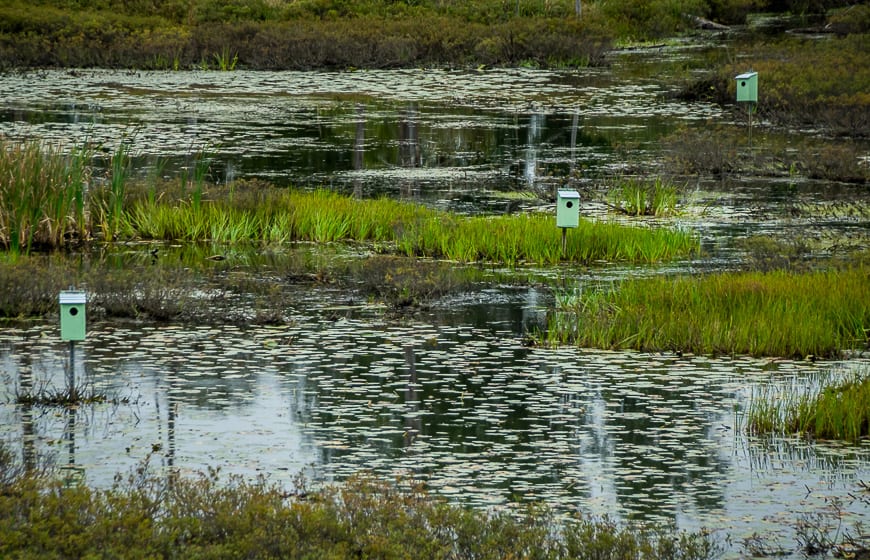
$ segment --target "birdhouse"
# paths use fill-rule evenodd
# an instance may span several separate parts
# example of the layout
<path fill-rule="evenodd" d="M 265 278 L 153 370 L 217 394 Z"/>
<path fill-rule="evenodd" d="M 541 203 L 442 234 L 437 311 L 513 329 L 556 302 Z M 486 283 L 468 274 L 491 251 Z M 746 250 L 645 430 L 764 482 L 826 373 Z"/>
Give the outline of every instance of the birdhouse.
<path fill-rule="evenodd" d="M 736 96 L 738 102 L 746 102 L 757 103 L 758 97 L 758 76 L 757 72 L 748 72 L 736 76 Z"/>
<path fill-rule="evenodd" d="M 571 190 L 558 190 L 557 195 L 556 224 L 558 228 L 575 228 L 579 226 L 579 192 Z"/>
<path fill-rule="evenodd" d="M 86 314 L 85 310 L 86 298 L 86 293 L 83 291 L 62 291 L 59 296 L 60 312 L 60 319 L 61 339 L 65 341 L 79 341 L 85 339 L 86 327 Z"/>

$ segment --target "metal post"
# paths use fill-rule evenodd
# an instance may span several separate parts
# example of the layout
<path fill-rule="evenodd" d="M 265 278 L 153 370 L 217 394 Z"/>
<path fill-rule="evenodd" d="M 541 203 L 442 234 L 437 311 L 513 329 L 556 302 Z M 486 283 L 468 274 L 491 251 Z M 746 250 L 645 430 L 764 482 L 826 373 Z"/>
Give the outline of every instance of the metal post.
<path fill-rule="evenodd" d="M 749 144 L 750 150 L 752 147 L 752 111 L 753 105 L 751 102 L 747 104 L 748 106 L 749 133 Z"/>
<path fill-rule="evenodd" d="M 567 229 L 568 228 L 565 227 L 561 228 L 562 232 L 562 253 L 563 259 L 566 255 L 567 249 Z"/>
<path fill-rule="evenodd" d="M 75 388 L 75 341 L 71 340 L 69 344 L 70 351 L 69 352 L 70 360 L 69 365 L 67 382 L 68 392 L 68 397 L 73 399 Z"/>

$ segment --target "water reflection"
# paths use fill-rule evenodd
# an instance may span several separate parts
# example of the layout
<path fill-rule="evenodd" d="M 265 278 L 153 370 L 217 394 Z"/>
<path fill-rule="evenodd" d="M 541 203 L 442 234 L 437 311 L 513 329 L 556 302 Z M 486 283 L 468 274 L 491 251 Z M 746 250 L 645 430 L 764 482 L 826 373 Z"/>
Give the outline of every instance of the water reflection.
<path fill-rule="evenodd" d="M 70 76 L 61 72 L 7 76 L 3 83 L 4 100 L 0 110 L 0 133 L 12 138 L 40 138 L 66 146 L 88 142 L 111 150 L 122 141 L 128 143 L 136 166 L 144 171 L 158 156 L 167 174 L 179 174 L 190 154 L 205 150 L 214 156 L 212 169 L 220 182 L 256 176 L 282 184 L 328 185 L 356 193 L 363 189 L 366 195 L 386 193 L 408 197 L 423 193 L 435 200 L 452 189 L 476 191 L 483 185 L 498 190 L 534 187 L 565 175 L 578 166 L 593 167 L 616 163 L 613 145 L 623 142 L 651 143 L 680 124 L 718 113 L 712 104 L 688 108 L 682 103 L 662 102 L 655 86 L 629 87 L 600 77 L 573 72 L 495 70 L 487 73 L 390 71 L 360 75 L 337 73 L 236 73 L 233 77 L 195 73 L 148 72 L 131 75 L 99 70 Z"/>
<path fill-rule="evenodd" d="M 80 355 L 91 384 L 110 395 L 130 397 L 59 414 L 16 406 L 0 407 L 2 437 L 21 442 L 26 460 L 62 449 L 61 462 L 96 485 L 109 485 L 114 475 L 145 461 L 183 474 L 213 466 L 244 475 L 263 474 L 287 485 L 299 471 L 318 480 L 333 480 L 364 469 L 389 477 L 412 476 L 426 482 L 434 491 L 474 505 L 489 506 L 541 499 L 559 510 L 673 521 L 688 527 L 723 524 L 745 533 L 763 526 L 778 530 L 777 512 L 800 509 L 809 504 L 850 492 L 855 480 L 870 474 L 870 447 L 833 448 L 773 440 L 770 444 L 747 439 L 735 427 L 752 385 L 780 379 L 805 380 L 827 365 L 815 363 L 768 362 L 750 359 L 723 359 L 523 347 L 513 330 L 469 326 L 468 321 L 390 325 L 370 320 L 303 316 L 298 326 L 265 328 L 97 325 Z M 0 330 L 0 364 L 26 384 L 32 361 L 62 380 L 64 347 L 38 328 Z M 759 487 L 776 499 L 759 500 Z"/>
<path fill-rule="evenodd" d="M 427 325 L 387 327 L 350 320 L 329 321 L 312 318 L 305 328 L 253 329 L 214 327 L 195 329 L 114 329 L 93 334 L 100 342 L 85 353 L 85 370 L 108 394 L 133 393 L 130 404 L 97 407 L 78 431 L 76 415 L 67 415 L 58 427 L 49 414 L 36 417 L 28 407 L 4 407 L 4 427 L 11 414 L 30 462 L 57 438 L 64 440 L 69 464 L 84 466 L 89 482 L 107 484 L 112 474 L 156 454 L 165 467 L 185 472 L 215 464 L 237 473 L 266 473 L 281 480 L 307 468 L 319 478 L 343 477 L 359 469 L 417 476 L 437 490 L 480 505 L 540 499 L 563 508 L 642 518 L 709 518 L 747 509 L 746 481 L 791 478 L 802 482 L 785 501 L 800 502 L 806 485 L 827 493 L 844 491 L 848 481 L 867 473 L 868 452 L 848 448 L 831 455 L 807 445 L 799 455 L 783 453 L 792 446 L 770 449 L 748 441 L 735 431 L 734 406 L 739 406 L 750 376 L 769 378 L 762 361 L 640 356 L 606 352 L 544 351 L 520 347 L 513 335 L 470 328 Z M 15 353 L 58 354 L 58 348 L 30 336 L 15 344 Z M 808 375 L 821 366 L 799 363 L 788 375 Z M 838 471 L 841 482 L 832 485 L 829 472 Z M 13 367 L 25 371 L 29 365 L 23 360 Z"/>

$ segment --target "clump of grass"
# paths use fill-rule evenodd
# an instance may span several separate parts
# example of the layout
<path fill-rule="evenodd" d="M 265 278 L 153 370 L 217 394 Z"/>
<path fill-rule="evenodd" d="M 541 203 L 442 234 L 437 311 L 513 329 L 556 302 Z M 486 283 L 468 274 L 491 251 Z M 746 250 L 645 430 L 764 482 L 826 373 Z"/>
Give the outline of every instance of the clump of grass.
<path fill-rule="evenodd" d="M 868 288 L 866 266 L 859 265 L 851 268 L 801 273 L 783 271 L 742 273 L 724 273 L 695 277 L 629 279 L 609 288 L 579 294 L 555 309 L 549 322 L 546 340 L 553 345 L 571 343 L 583 346 L 606 348 L 628 348 L 654 351 L 675 350 L 712 354 L 748 354 L 756 356 L 834 356 L 845 349 L 866 347 L 870 341 L 870 292 Z"/>
<path fill-rule="evenodd" d="M 15 399 L 16 404 L 23 405 L 66 406 L 101 403 L 106 402 L 107 398 L 106 394 L 98 391 L 92 387 L 73 386 L 64 388 L 50 387 L 43 387 L 36 391 L 22 392 L 16 394 Z"/>
<path fill-rule="evenodd" d="M 20 143 L 15 143 L 0 139 L 0 237 L 0 245 L 13 252 L 28 252 L 37 247 L 60 247 L 67 239 L 81 239 L 86 237 L 84 190 L 89 178 L 90 155 L 83 148 L 64 155 L 60 147 L 52 146 L 44 147 L 35 141 Z"/>
<path fill-rule="evenodd" d="M 794 384 L 781 388 L 770 386 L 764 388 L 752 396 L 748 410 L 747 430 L 754 434 L 792 434 L 797 433 L 821 439 L 835 439 L 858 443 L 860 439 L 870 435 L 870 370 L 865 369 L 854 372 L 838 381 L 830 374 L 812 383 L 809 388 L 804 384 Z"/>
<path fill-rule="evenodd" d="M 633 178 L 626 178 L 620 181 L 608 194 L 610 207 L 622 213 L 633 216 L 654 216 L 658 217 L 671 216 L 677 213 L 678 187 L 659 177 L 649 181 Z"/>
<path fill-rule="evenodd" d="M 236 53 L 230 54 L 230 49 L 226 46 L 221 49 L 221 51 L 213 55 L 218 68 L 221 71 L 231 71 L 235 70 L 238 60 L 238 54 Z"/>
<path fill-rule="evenodd" d="M 0 488 L 0 557 L 121 557 L 133 550 L 141 557 L 230 558 L 471 558 L 568 558 L 591 557 L 588 551 L 597 551 L 594 557 L 618 560 L 681 558 L 688 560 L 702 560 L 719 556 L 721 547 L 705 532 L 687 533 L 671 528 L 624 527 L 607 520 L 560 521 L 551 511 L 538 506 L 516 515 L 464 509 L 428 494 L 419 484 L 404 482 L 389 484 L 359 476 L 339 485 L 309 492 L 302 483 L 292 493 L 262 480 L 248 481 L 238 477 L 222 478 L 217 470 L 191 478 L 174 475 L 161 479 L 149 473 L 147 465 L 122 478 L 110 490 L 96 490 L 80 484 L 65 488 L 60 481 L 22 475 Z"/>

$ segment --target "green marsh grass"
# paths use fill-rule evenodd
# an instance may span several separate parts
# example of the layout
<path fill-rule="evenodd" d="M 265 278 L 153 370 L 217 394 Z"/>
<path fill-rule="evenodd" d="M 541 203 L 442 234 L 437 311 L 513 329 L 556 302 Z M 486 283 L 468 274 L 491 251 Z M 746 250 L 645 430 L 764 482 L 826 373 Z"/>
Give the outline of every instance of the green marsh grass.
<path fill-rule="evenodd" d="M 674 350 L 711 354 L 800 357 L 813 356 L 836 356 L 844 349 L 866 348 L 870 339 L 870 285 L 866 266 L 862 264 L 849 268 L 800 273 L 780 271 L 765 273 L 723 273 L 691 277 L 661 277 L 629 279 L 608 288 L 588 290 L 557 305 L 549 322 L 546 340 L 551 344 L 567 344 L 603 348 L 627 348 L 649 351 Z"/>
<path fill-rule="evenodd" d="M 699 249 L 698 239 L 689 232 L 666 229 L 635 228 L 614 224 L 585 221 L 569 232 L 566 254 L 561 253 L 561 233 L 555 226 L 553 217 L 548 215 L 516 215 L 489 217 L 464 217 L 388 199 L 358 200 L 324 190 L 310 192 L 274 190 L 271 195 L 243 211 L 225 200 L 203 201 L 198 210 L 196 204 L 183 201 L 172 203 L 147 200 L 137 202 L 128 213 L 130 228 L 143 238 L 171 240 L 230 242 L 248 240 L 270 243 L 292 241 L 336 242 L 345 241 L 391 243 L 400 254 L 468 262 L 496 262 L 513 266 L 526 262 L 541 264 L 556 264 L 563 261 L 584 262 L 603 260 L 638 262 L 656 262 L 687 256 Z"/>
<path fill-rule="evenodd" d="M 493 262 L 514 266 L 524 263 L 550 265 L 565 261 L 586 263 L 597 260 L 651 263 L 687 256 L 699 250 L 699 239 L 689 232 L 662 228 L 639 228 L 585 220 L 568 233 L 566 251 L 561 251 L 561 235 L 551 215 L 460 216 L 390 199 L 360 200 L 324 190 L 309 192 L 273 188 L 257 184 L 255 193 L 243 193 L 234 186 L 222 189 L 206 185 L 209 162 L 203 153 L 198 154 L 190 169 L 181 174 L 180 193 L 156 192 L 156 185 L 133 184 L 130 180 L 128 148 L 122 144 L 112 157 L 106 183 L 94 187 L 87 202 L 84 196 L 91 161 L 83 151 L 67 156 L 32 143 L 20 145 L 4 144 L 0 169 L 13 179 L 4 183 L 0 192 L 0 243 L 14 252 L 35 245 L 57 248 L 68 238 L 88 239 L 95 231 L 85 219 L 89 213 L 105 240 L 139 239 L 190 241 L 283 243 L 288 241 L 337 242 L 351 241 L 390 244 L 398 253 L 464 262 Z"/>
<path fill-rule="evenodd" d="M 235 70 L 239 58 L 237 53 L 230 54 L 230 49 L 227 47 L 223 47 L 220 52 L 213 55 L 218 69 L 221 71 L 231 71 Z"/>
<path fill-rule="evenodd" d="M 36 141 L 17 143 L 0 140 L 0 227 L 0 245 L 13 252 L 28 252 L 37 247 L 59 247 L 67 240 L 85 238 L 87 231 L 85 200 L 85 190 L 90 177 L 89 164 L 91 155 L 84 149 L 78 149 L 66 154 L 58 146 L 43 146 Z"/>
<path fill-rule="evenodd" d="M 870 369 L 865 368 L 851 373 L 839 379 L 829 373 L 818 380 L 811 380 L 808 387 L 806 383 L 794 384 L 783 387 L 767 386 L 752 395 L 747 414 L 747 430 L 753 434 L 799 434 L 820 439 L 834 439 L 858 443 L 860 439 L 870 436 Z"/>

